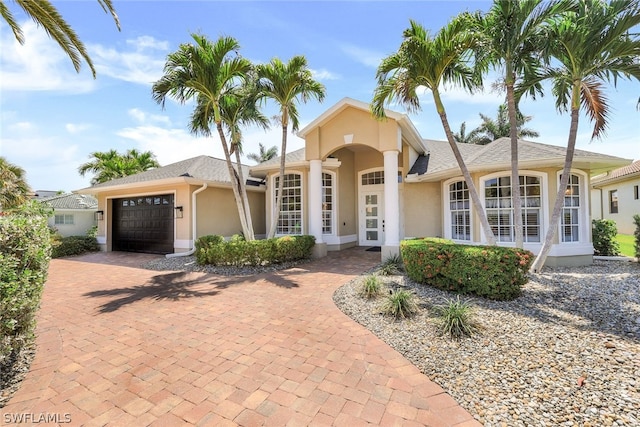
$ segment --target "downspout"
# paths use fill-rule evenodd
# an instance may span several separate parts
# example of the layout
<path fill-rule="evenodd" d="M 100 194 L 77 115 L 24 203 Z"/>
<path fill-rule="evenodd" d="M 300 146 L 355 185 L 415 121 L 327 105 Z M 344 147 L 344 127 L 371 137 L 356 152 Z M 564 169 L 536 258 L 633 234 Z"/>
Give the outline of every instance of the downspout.
<path fill-rule="evenodd" d="M 208 184 L 204 182 L 203 186 L 192 193 L 192 206 L 191 204 L 192 212 L 192 234 L 193 248 L 186 252 L 184 252 L 165 254 L 166 258 L 170 258 L 181 257 L 189 256 L 195 253 L 195 242 L 197 239 L 197 212 L 196 195 L 201 192 L 208 188 Z"/>

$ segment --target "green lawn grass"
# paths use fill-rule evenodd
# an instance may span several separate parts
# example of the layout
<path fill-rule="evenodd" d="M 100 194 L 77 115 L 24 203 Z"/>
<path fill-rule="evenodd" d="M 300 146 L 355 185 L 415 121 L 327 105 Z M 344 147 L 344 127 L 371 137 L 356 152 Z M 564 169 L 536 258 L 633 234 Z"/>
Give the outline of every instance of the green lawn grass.
<path fill-rule="evenodd" d="M 620 249 L 621 254 L 627 256 L 631 257 L 635 257 L 635 239 L 633 235 L 616 234 L 616 239 L 619 243 Z"/>

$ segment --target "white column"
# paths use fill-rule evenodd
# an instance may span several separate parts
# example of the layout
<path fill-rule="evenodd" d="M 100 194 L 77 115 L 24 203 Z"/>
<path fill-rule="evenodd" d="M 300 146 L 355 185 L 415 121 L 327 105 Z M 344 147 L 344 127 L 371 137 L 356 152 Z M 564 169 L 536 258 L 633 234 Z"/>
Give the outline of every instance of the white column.
<path fill-rule="evenodd" d="M 399 239 L 400 229 L 399 224 L 400 220 L 399 203 L 398 176 L 398 151 L 392 150 L 383 152 L 384 160 L 384 193 L 385 237 L 384 246 L 399 247 Z"/>
<path fill-rule="evenodd" d="M 309 197 L 308 207 L 309 229 L 309 233 L 315 237 L 317 245 L 323 243 L 322 236 L 322 161 L 318 159 L 319 160 L 310 160 L 309 183 L 308 191 Z"/>

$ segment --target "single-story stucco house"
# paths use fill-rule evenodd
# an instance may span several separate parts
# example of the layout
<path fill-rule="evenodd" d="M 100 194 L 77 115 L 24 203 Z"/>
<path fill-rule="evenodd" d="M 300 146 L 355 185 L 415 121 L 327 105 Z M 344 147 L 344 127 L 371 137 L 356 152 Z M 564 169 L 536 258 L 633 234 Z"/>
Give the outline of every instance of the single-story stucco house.
<path fill-rule="evenodd" d="M 96 225 L 96 213 L 98 205 L 97 199 L 90 195 L 65 193 L 67 194 L 58 194 L 37 199 L 42 203 L 53 208 L 53 214 L 48 219 L 48 225 L 57 230 L 60 235 L 64 237 L 73 236 L 84 236 L 90 228 Z"/>
<path fill-rule="evenodd" d="M 593 219 L 608 219 L 615 220 L 619 234 L 633 235 L 636 227 L 633 221 L 633 215 L 640 214 L 640 159 L 631 164 L 614 170 L 608 173 L 594 177 L 591 182 L 592 191 L 591 198 L 593 205 L 592 209 Z"/>
<path fill-rule="evenodd" d="M 327 110 L 298 133 L 305 141 L 305 148 L 286 154 L 287 166 L 284 178 L 284 197 L 275 235 L 310 234 L 316 237 L 315 256 L 353 246 L 380 246 L 382 259 L 398 253 L 400 240 L 411 237 L 445 237 L 461 243 L 480 244 L 485 242 L 465 183 L 448 143 L 423 138 L 406 114 L 387 111 L 387 120 L 379 121 L 372 117 L 367 103 L 346 98 Z M 201 156 L 170 165 L 83 189 L 79 193 L 96 195 L 103 218 L 99 223 L 99 242 L 104 250 L 136 250 L 165 253 L 189 251 L 197 237 L 207 234 L 231 235 L 241 231 L 226 167 L 222 160 Z M 592 261 L 593 247 L 591 243 L 589 177 L 629 164 L 630 160 L 576 149 L 571 179 L 557 239 L 546 264 L 587 264 Z M 565 148 L 520 140 L 521 185 L 523 189 L 526 248 L 536 252 L 540 249 L 548 224 L 564 160 Z M 514 235 L 510 194 L 510 141 L 504 137 L 484 146 L 460 144 L 460 149 L 474 180 L 490 222 L 501 244 L 512 245 Z M 274 210 L 274 189 L 279 178 L 279 157 L 244 170 L 256 235 L 265 235 Z"/>

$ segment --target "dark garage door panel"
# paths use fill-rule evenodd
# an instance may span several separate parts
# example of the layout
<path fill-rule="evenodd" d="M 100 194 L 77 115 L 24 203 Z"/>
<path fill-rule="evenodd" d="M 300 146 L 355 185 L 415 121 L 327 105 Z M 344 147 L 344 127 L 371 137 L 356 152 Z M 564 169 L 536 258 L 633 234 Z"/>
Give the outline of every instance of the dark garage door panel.
<path fill-rule="evenodd" d="M 113 251 L 124 251 L 167 254 L 174 252 L 174 206 L 173 195 L 159 195 L 117 199 L 113 200 Z"/>

